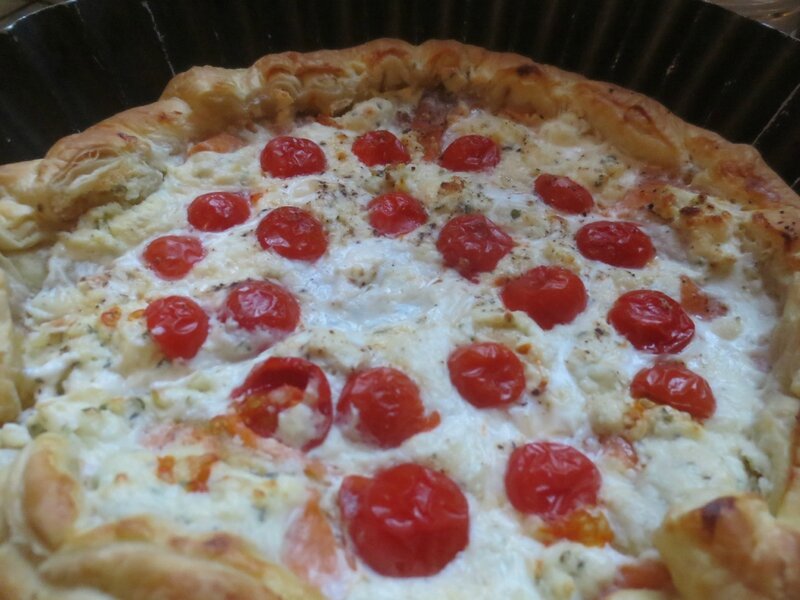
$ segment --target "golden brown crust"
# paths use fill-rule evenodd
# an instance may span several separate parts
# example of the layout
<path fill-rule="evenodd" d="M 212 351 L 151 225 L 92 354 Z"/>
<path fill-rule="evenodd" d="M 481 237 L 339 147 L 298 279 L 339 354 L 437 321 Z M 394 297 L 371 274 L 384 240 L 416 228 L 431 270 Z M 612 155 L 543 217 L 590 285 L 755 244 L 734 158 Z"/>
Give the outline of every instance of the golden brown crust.
<path fill-rule="evenodd" d="M 200 560 L 147 544 L 124 542 L 116 542 L 105 546 L 56 553 L 41 564 L 39 571 L 44 580 L 53 585 L 71 588 L 84 587 L 95 588 L 122 600 L 133 600 L 160 597 L 180 599 L 190 597 L 205 600 L 228 598 L 232 600 L 279 600 L 279 596 L 268 589 L 258 579 L 219 563 Z"/>
<path fill-rule="evenodd" d="M 11 297 L 8 278 L 0 268 L 0 422 L 6 422 L 14 419 L 22 408 L 22 403 L 20 395 L 22 373 L 17 330 L 11 312 Z"/>
<path fill-rule="evenodd" d="M 11 600 L 40 598 L 69 599 L 79 590 L 87 595 L 73 597 L 130 600 L 156 598 L 183 598 L 247 600 L 316 600 L 320 595 L 284 568 L 261 559 L 253 547 L 235 536 L 219 533 L 199 537 L 177 534 L 168 524 L 146 517 L 127 519 L 79 533 L 73 528 L 80 513 L 81 493 L 69 443 L 62 437 L 49 433 L 40 436 L 18 457 L 4 484 L 4 539 L 0 547 L 0 597 Z"/>
<path fill-rule="evenodd" d="M 655 538 L 656 545 L 672 572 L 674 584 L 686 599 L 787 599 L 800 597 L 800 530 L 785 526 L 771 515 L 763 499 L 753 496 L 720 497 L 702 507 L 667 519 Z"/>
<path fill-rule="evenodd" d="M 673 117 L 665 108 L 649 99 L 637 95 L 618 87 L 597 82 L 580 82 L 573 86 L 574 101 L 581 114 L 605 137 L 628 153 L 652 165 L 672 170 L 679 170 L 683 159 L 683 154 L 681 146 L 681 123 L 676 127 Z"/>
<path fill-rule="evenodd" d="M 254 121 L 285 122 L 299 113 L 339 114 L 357 101 L 391 90 L 439 88 L 471 98 L 489 108 L 536 121 L 568 110 L 584 118 L 600 136 L 670 180 L 735 202 L 748 215 L 734 219 L 729 213 L 715 213 L 665 201 L 652 209 L 683 233 L 697 257 L 724 271 L 731 263 L 718 249 L 732 235 L 746 235 L 773 291 L 791 300 L 799 288 L 789 285 L 796 276 L 800 217 L 800 199 L 763 162 L 756 151 L 681 121 L 655 101 L 616 86 L 590 81 L 514 54 L 495 53 L 449 41 L 431 41 L 416 47 L 397 40 L 378 40 L 352 49 L 266 56 L 247 69 L 195 68 L 172 79 L 159 102 L 127 111 L 57 143 L 43 159 L 0 167 L 0 250 L 10 256 L 47 243 L 90 208 L 113 202 L 125 207 L 143 199 L 157 189 L 170 165 L 185 155 L 194 143 Z M 283 569 L 262 560 L 242 541 L 224 534 L 196 540 L 171 533 L 164 526 L 145 521 L 123 521 L 77 536 L 72 529 L 80 513 L 80 494 L 67 443 L 56 435 L 45 435 L 22 453 L 6 476 L 0 556 L 0 596 L 11 598 L 67 598 L 69 588 L 86 590 L 86 598 L 312 598 L 317 596 Z M 800 485 L 792 470 L 779 518 L 773 518 L 762 500 L 746 497 L 727 500 L 669 519 L 659 536 L 658 543 L 681 590 L 687 597 L 797 597 L 799 553 L 794 514 Z M 14 418 L 25 400 L 12 324 L 14 308 L 4 275 L 0 274 L 0 364 L 0 422 Z M 800 332 L 793 328 L 779 342 L 780 393 L 798 393 L 800 386 L 794 382 L 799 352 L 791 353 Z M 785 395 L 784 412 L 796 412 L 796 400 Z M 785 447 L 774 452 L 793 465 Z M 714 526 L 709 528 L 709 511 L 714 512 Z"/>
<path fill-rule="evenodd" d="M 68 443 L 60 436 L 48 433 L 40 436 L 19 455 L 9 471 L 4 490 L 3 509 L 12 542 L 24 541 L 33 553 L 42 555 L 59 546 L 70 534 L 81 507 L 81 489 L 77 481 L 77 466 Z"/>
<path fill-rule="evenodd" d="M 57 547 L 68 537 L 79 514 L 81 506 L 80 487 L 76 480 L 78 467 L 75 460 L 67 446 L 61 438 L 44 434 L 37 439 L 25 467 L 21 498 L 23 510 L 30 530 L 43 545 L 49 548 Z"/>
<path fill-rule="evenodd" d="M 184 152 L 187 140 L 204 130 L 204 125 L 194 122 L 183 101 L 172 99 L 125 111 L 78 134 L 64 138 L 54 145 L 44 159 L 0 167 L 0 193 L 5 191 L 6 199 L 33 210 L 33 216 L 45 232 L 66 226 L 91 207 L 112 202 L 135 203 L 153 192 L 161 182 L 169 155 Z M 17 239 L 17 245 L 21 247 L 25 240 Z"/>

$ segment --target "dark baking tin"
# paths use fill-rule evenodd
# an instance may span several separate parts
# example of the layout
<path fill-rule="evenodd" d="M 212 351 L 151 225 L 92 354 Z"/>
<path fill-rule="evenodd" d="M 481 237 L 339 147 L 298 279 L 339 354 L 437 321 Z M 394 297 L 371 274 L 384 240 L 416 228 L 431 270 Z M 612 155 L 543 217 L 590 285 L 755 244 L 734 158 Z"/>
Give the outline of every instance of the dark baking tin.
<path fill-rule="evenodd" d="M 610 81 L 654 97 L 688 121 L 715 130 L 732 141 L 753 143 L 781 176 L 800 192 L 800 41 L 698 0 L 273 0 L 71 0 L 20 19 L 0 31 L 0 164 L 39 157 L 60 137 L 78 131 L 125 108 L 155 100 L 171 76 L 196 64 L 243 67 L 264 54 L 280 51 L 346 47 L 379 37 L 399 37 L 416 43 L 431 38 L 451 38 L 497 50 L 513 51 L 596 79 Z"/>

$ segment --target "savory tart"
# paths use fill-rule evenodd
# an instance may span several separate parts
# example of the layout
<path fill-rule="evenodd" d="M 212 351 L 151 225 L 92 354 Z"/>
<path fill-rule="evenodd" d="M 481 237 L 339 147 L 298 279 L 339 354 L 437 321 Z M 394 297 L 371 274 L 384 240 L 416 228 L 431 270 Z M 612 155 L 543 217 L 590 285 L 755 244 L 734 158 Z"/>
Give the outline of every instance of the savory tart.
<path fill-rule="evenodd" d="M 12 599 L 192 598 L 196 599 L 607 598 L 800 598 L 800 491 L 795 444 L 798 384 L 798 198 L 753 151 L 683 122 L 648 98 L 510 55 L 438 40 L 417 46 L 381 40 L 347 50 L 268 55 L 246 70 L 197 68 L 176 77 L 155 104 L 133 109 L 58 142 L 44 159 L 0 167 L 0 415 L 0 597 Z"/>

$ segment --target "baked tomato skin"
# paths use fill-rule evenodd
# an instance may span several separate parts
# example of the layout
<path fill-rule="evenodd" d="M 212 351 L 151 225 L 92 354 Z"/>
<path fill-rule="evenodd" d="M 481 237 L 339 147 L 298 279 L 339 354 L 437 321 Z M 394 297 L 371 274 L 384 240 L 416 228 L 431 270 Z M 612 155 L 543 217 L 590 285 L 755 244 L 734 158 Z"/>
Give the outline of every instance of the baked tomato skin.
<path fill-rule="evenodd" d="M 492 271 L 501 259 L 509 253 L 514 245 L 512 238 L 490 219 L 480 214 L 467 214 L 452 218 L 444 225 L 437 239 L 436 246 L 442 256 L 445 266 L 452 268 L 464 277 L 472 281 L 476 280 L 476 276 L 481 273 Z"/>
<path fill-rule="evenodd" d="M 352 151 L 364 165 L 371 167 L 378 165 L 387 165 L 405 163 L 410 161 L 410 156 L 407 150 L 400 140 L 391 132 L 384 130 L 375 130 L 359 136 L 352 145 Z"/>
<path fill-rule="evenodd" d="M 567 214 L 585 214 L 592 210 L 594 201 L 589 191 L 579 184 L 568 177 L 549 174 L 540 174 L 534 182 L 534 189 L 544 202 L 553 208 Z"/>
<path fill-rule="evenodd" d="M 649 236 L 633 223 L 621 221 L 596 221 L 585 225 L 578 230 L 575 237 L 578 249 L 584 257 L 617 267 L 638 269 L 644 267 L 655 255 L 655 249 Z"/>
<path fill-rule="evenodd" d="M 324 153 L 319 145 L 308 139 L 289 136 L 278 136 L 267 143 L 261 153 L 260 162 L 262 170 L 274 177 L 281 178 L 289 178 L 304 175 L 316 174 L 324 171 L 326 167 L 326 161 Z"/>
<path fill-rule="evenodd" d="M 691 341 L 695 331 L 694 323 L 679 304 L 664 293 L 652 290 L 634 290 L 619 297 L 608 313 L 608 322 L 638 350 L 656 354 L 681 352 Z"/>
<path fill-rule="evenodd" d="M 230 192 L 213 192 L 197 196 L 188 207 L 187 214 L 189 223 L 196 229 L 207 232 L 220 232 L 247 221 L 250 215 L 250 205 L 247 199 L 238 194 Z"/>
<path fill-rule="evenodd" d="M 368 204 L 368 214 L 370 224 L 379 235 L 390 237 L 397 237 L 415 230 L 427 221 L 427 214 L 421 202 L 409 194 L 402 192 L 391 192 L 374 197 Z"/>
<path fill-rule="evenodd" d="M 263 250 L 271 250 L 284 257 L 293 260 L 316 261 L 326 252 L 328 244 L 326 234 L 322 225 L 316 217 L 307 211 L 296 207 L 288 206 L 282 206 L 272 210 L 262 219 L 256 229 L 256 236 Z"/>
<path fill-rule="evenodd" d="M 143 259 L 146 265 L 159 277 L 166 280 L 179 280 L 188 274 L 196 263 L 200 262 L 205 256 L 205 251 L 200 240 L 196 237 L 183 235 L 167 235 L 155 239 L 148 244 L 143 253 Z"/>
<path fill-rule="evenodd" d="M 421 577 L 434 575 L 442 570 L 469 544 L 469 512 L 467 500 L 455 482 L 443 473 L 412 463 L 405 463 L 377 472 L 373 478 L 350 476 L 344 479 L 338 495 L 338 501 L 345 528 L 359 558 L 377 573 L 390 577 Z"/>
<path fill-rule="evenodd" d="M 414 435 L 434 428 L 439 424 L 440 418 L 437 411 L 426 415 L 417 384 L 401 371 L 388 367 L 378 367 L 355 373 L 349 377 L 342 391 L 337 407 L 337 420 L 342 426 L 352 425 L 361 441 L 383 448 L 392 448 L 398 446 Z"/>
<path fill-rule="evenodd" d="M 635 398 L 645 398 L 659 404 L 663 404 L 688 413 L 695 419 L 704 420 L 712 416 L 715 412 L 716 402 L 711 388 L 707 380 L 678 362 L 666 361 L 641 370 L 635 375 L 630 388 L 631 395 Z"/>
<path fill-rule="evenodd" d="M 231 397 L 238 401 L 234 407 L 236 414 L 247 427 L 260 437 L 273 438 L 287 445 L 309 451 L 322 443 L 328 434 L 333 421 L 331 393 L 328 381 L 323 371 L 310 361 L 295 357 L 271 357 L 252 369 L 242 385 L 233 390 Z M 280 430 L 280 413 L 300 404 L 306 405 L 313 415 L 309 421 L 310 431 L 305 440 L 288 439 Z"/>
<path fill-rule="evenodd" d="M 680 304 L 689 314 L 702 320 L 712 320 L 728 313 L 728 307 L 725 303 L 714 297 L 704 292 L 692 279 L 685 275 L 681 275 L 680 296 Z"/>
<path fill-rule="evenodd" d="M 601 474 L 592 461 L 581 452 L 570 446 L 549 442 L 536 442 L 517 447 L 512 453 L 509 459 L 505 476 L 505 485 L 508 498 L 514 508 L 522 513 L 538 515 L 546 519 L 562 517 L 581 507 L 596 506 L 601 485 Z"/>
<path fill-rule="evenodd" d="M 272 282 L 248 280 L 236 284 L 232 286 L 227 296 L 221 317 L 224 321 L 231 317 L 239 326 L 248 331 L 253 331 L 257 329 L 276 329 L 283 332 L 293 332 L 300 320 L 301 310 L 299 304 L 293 295 L 282 286 Z"/>
<path fill-rule="evenodd" d="M 501 344 L 490 342 L 482 342 L 460 347 L 450 354 L 447 362 L 451 382 L 462 397 L 476 408 L 493 408 L 507 406 L 517 401 L 525 390 L 525 376 L 523 364 L 514 352 Z"/>
<path fill-rule="evenodd" d="M 506 308 L 513 311 L 519 310 L 525 312 L 544 330 L 549 330 L 557 325 L 570 323 L 587 307 L 588 297 L 584 285 L 580 278 L 569 270 L 555 266 L 538 266 L 505 283 L 500 293 L 501 299 Z"/>
<path fill-rule="evenodd" d="M 492 139 L 479 135 L 466 135 L 456 139 L 445 149 L 440 158 L 440 165 L 451 171 L 470 172 L 484 171 L 490 169 L 499 163 L 501 156 L 500 148 Z"/>
<path fill-rule="evenodd" d="M 156 300 L 150 303 L 145 310 L 145 317 L 148 331 L 164 355 L 170 359 L 191 359 L 197 354 L 207 337 L 209 329 L 209 318 L 203 309 L 192 299 L 181 296 L 168 296 Z"/>

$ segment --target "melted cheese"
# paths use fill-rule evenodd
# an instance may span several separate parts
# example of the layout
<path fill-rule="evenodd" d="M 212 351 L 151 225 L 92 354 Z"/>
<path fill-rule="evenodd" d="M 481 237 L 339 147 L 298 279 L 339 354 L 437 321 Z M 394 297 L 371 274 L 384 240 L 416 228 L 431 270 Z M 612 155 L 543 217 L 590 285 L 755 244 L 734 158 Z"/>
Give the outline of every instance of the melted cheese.
<path fill-rule="evenodd" d="M 749 432 L 761 407 L 764 376 L 753 359 L 775 323 L 774 307 L 749 275 L 749 258 L 741 255 L 731 275 L 706 287 L 730 306 L 730 314 L 709 323 L 697 321 L 696 339 L 677 357 L 709 380 L 718 400 L 717 413 L 702 426 L 669 407 L 650 407 L 636 430 L 640 468 L 627 467 L 603 451 L 597 433 L 620 433 L 632 402 L 627 390 L 632 376 L 655 358 L 633 350 L 604 320 L 609 307 L 623 291 L 651 287 L 678 298 L 681 274 L 702 280 L 708 275 L 703 265 L 690 261 L 669 227 L 652 221 L 642 225 L 656 243 L 659 256 L 644 269 L 629 272 L 585 259 L 574 249 L 573 234 L 584 223 L 600 218 L 637 181 L 637 169 L 591 135 L 585 123 L 567 114 L 533 129 L 474 109 L 445 134 L 445 142 L 465 133 L 490 134 L 503 145 L 503 160 L 493 172 L 472 174 L 453 173 L 421 160 L 421 147 L 394 123 L 396 106 L 385 98 L 360 104 L 338 119 L 346 128 L 338 130 L 315 123 L 299 124 L 292 133 L 321 143 L 329 162 L 326 173 L 287 180 L 266 178 L 258 166 L 258 153 L 271 134 L 265 129 L 242 133 L 250 144 L 231 154 L 198 153 L 171 168 L 160 191 L 126 211 L 111 206 L 94 210 L 54 247 L 44 290 L 27 303 L 26 372 L 38 382 L 38 403 L 23 420 L 30 431 L 55 430 L 69 435 L 79 447 L 87 505 L 80 527 L 88 528 L 133 514 L 153 514 L 193 531 L 228 530 L 252 541 L 269 559 L 280 560 L 287 526 L 315 491 L 341 539 L 335 495 L 345 474 L 367 474 L 402 461 L 413 461 L 446 471 L 468 496 L 471 517 L 470 544 L 437 576 L 412 579 L 383 578 L 361 565 L 343 581 L 325 588 L 337 597 L 377 600 L 407 598 L 592 598 L 611 581 L 619 563 L 653 553 L 649 537 L 669 509 L 694 506 L 722 494 L 752 489 L 767 490 L 766 459 Z M 442 424 L 392 450 L 379 450 L 349 440 L 334 426 L 324 443 L 306 457 L 269 439 L 254 447 L 218 448 L 191 429 L 231 410 L 230 396 L 253 366 L 269 356 L 306 356 L 328 375 L 335 401 L 349 373 L 361 367 L 393 365 L 419 383 L 426 408 L 440 412 Z M 564 540 L 547 547 L 526 533 L 526 520 L 512 509 L 504 494 L 503 477 L 511 445 L 533 440 L 561 441 L 579 448 L 597 463 L 602 473 L 601 504 L 615 533 L 615 544 L 597 549 Z M 223 301 L 226 286 L 248 278 L 277 280 L 293 292 L 303 308 L 298 330 L 265 350 L 262 341 L 212 317 L 210 336 L 195 359 L 170 363 L 162 359 L 146 332 L 140 312 L 151 299 L 173 293 L 193 297 L 213 316 Z M 181 281 L 160 281 L 141 261 L 142 248 L 157 235 L 187 232 L 186 207 L 198 194 L 218 190 L 262 192 L 250 220 L 222 234 L 199 233 L 208 255 Z M 529 388 L 520 404 L 507 410 L 477 410 L 460 398 L 449 381 L 445 360 L 452 349 L 473 339 L 532 345 L 524 357 Z M 507 314 L 499 301 L 495 280 L 541 264 L 561 264 L 580 273 L 590 296 L 588 308 L 572 323 L 544 332 L 523 313 Z M 456 212 L 481 211 L 503 227 L 517 242 L 513 252 L 474 284 L 443 267 L 434 243 L 441 225 Z M 259 247 L 253 233 L 261 215 L 279 205 L 303 206 L 321 218 L 329 235 L 329 252 L 314 264 L 284 259 Z M 371 198 L 391 185 L 411 192 L 427 206 L 430 223 L 399 239 L 375 237 L 365 219 L 365 207 Z M 548 209 L 530 190 L 539 171 L 568 175 L 594 191 L 599 209 L 589 216 L 561 216 Z M 348 150 L 356 135 L 377 127 L 393 130 L 412 150 L 413 163 L 390 168 L 366 168 Z M 170 455 L 180 462 L 210 452 L 217 456 L 205 492 L 192 492 L 158 474 L 158 457 Z M 300 436 L 308 415 L 301 409 L 281 416 L 281 430 Z M 6 449 L 24 445 L 25 430 L 6 425 L 0 438 Z M 309 458 L 328 466 L 323 479 L 311 479 L 303 472 Z M 116 306 L 122 316 L 114 327 L 105 326 L 98 317 Z"/>

